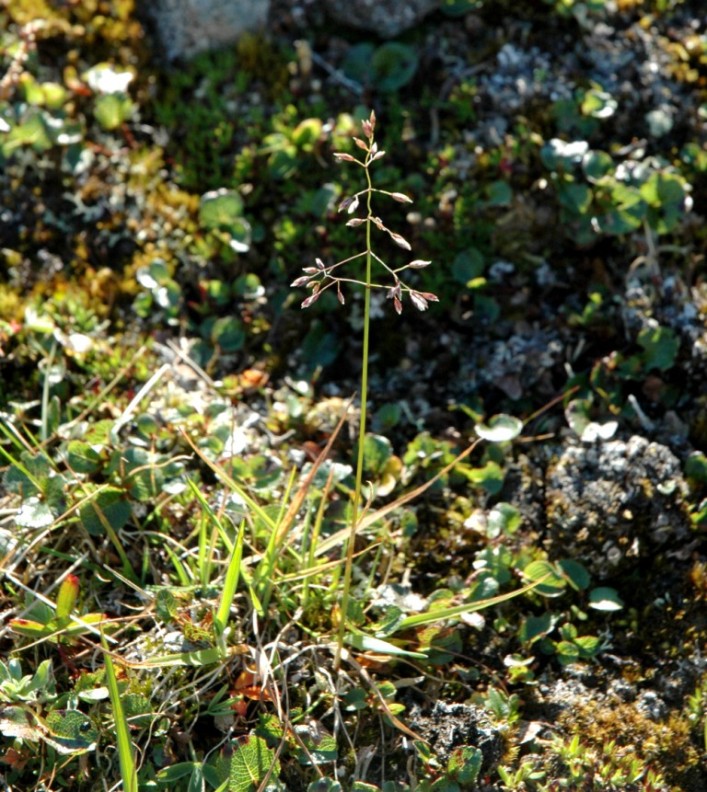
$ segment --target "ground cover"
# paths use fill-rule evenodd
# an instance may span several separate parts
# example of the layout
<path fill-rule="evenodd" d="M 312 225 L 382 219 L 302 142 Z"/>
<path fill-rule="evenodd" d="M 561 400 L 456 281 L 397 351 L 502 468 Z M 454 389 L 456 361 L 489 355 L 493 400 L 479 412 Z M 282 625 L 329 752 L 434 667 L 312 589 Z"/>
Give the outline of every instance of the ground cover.
<path fill-rule="evenodd" d="M 274 4 L 269 32 L 179 65 L 161 59 L 148 21 L 127 1 L 109 3 L 7 2 L 1 12 L 3 75 L 0 81 L 0 398 L 2 625 L 0 629 L 0 771 L 10 789 L 437 790 L 700 790 L 706 787 L 707 403 L 707 292 L 704 227 L 707 103 L 707 43 L 698 3 L 453 2 L 392 43 L 329 25 L 316 4 Z M 363 228 L 373 229 L 374 251 L 395 279 L 386 289 L 368 289 L 365 255 L 347 262 L 348 280 L 336 283 L 337 263 L 359 253 Z M 371 164 L 376 212 L 366 214 L 361 171 L 346 158 L 363 156 L 373 109 L 379 157 Z M 368 361 L 366 427 L 360 444 L 362 360 Z"/>

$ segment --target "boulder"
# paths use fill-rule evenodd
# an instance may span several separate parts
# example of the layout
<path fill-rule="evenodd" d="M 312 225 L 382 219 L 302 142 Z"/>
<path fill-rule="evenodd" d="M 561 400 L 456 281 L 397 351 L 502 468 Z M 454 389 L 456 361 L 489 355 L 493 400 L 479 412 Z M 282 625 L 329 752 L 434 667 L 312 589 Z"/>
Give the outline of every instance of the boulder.
<path fill-rule="evenodd" d="M 157 0 L 150 12 L 155 22 L 158 37 L 169 60 L 187 59 L 203 51 L 227 45 L 237 40 L 243 33 L 256 30 L 265 25 L 270 5 L 269 0 Z"/>
<path fill-rule="evenodd" d="M 324 0 L 323 5 L 331 18 L 340 23 L 373 32 L 385 38 L 392 38 L 416 24 L 426 15 L 439 7 L 439 0 L 407 0 L 403 3 L 399 0 Z"/>

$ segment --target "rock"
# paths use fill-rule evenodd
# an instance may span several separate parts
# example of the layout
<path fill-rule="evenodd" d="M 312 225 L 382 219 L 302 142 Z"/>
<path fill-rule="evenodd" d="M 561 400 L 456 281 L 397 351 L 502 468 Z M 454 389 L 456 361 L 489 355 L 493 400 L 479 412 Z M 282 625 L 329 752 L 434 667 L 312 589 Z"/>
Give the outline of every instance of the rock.
<path fill-rule="evenodd" d="M 265 24 L 270 5 L 269 0 L 158 0 L 150 12 L 155 22 L 159 39 L 169 60 L 189 58 L 203 51 L 233 43 L 245 32 L 256 30 Z"/>
<path fill-rule="evenodd" d="M 690 534 L 689 519 L 684 500 L 688 487 L 682 475 L 679 461 L 667 447 L 639 436 L 633 436 L 628 441 L 616 440 L 597 444 L 569 445 L 547 470 L 545 497 L 548 530 L 546 545 L 552 558 L 568 557 L 583 562 L 599 580 L 626 571 L 670 541 L 686 539 Z"/>
<path fill-rule="evenodd" d="M 332 19 L 346 25 L 374 32 L 385 38 L 395 37 L 418 22 L 426 15 L 439 7 L 439 0 L 408 0 L 404 3 L 397 0 L 325 0 L 323 5 Z"/>
<path fill-rule="evenodd" d="M 428 742 L 438 756 L 447 759 L 457 747 L 474 746 L 480 749 L 483 756 L 483 763 L 486 773 L 497 766 L 503 754 L 504 742 L 502 730 L 491 722 L 484 710 L 467 704 L 455 703 L 448 704 L 440 700 L 436 700 L 430 712 L 423 712 L 417 704 L 410 708 L 410 726 Z"/>

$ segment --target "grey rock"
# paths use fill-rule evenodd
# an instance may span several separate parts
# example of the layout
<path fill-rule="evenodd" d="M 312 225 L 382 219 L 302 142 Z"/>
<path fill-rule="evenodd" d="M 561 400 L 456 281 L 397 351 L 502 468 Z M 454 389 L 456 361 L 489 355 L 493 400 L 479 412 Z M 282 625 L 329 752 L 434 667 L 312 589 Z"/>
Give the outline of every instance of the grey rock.
<path fill-rule="evenodd" d="M 682 475 L 679 461 L 667 447 L 640 436 L 633 436 L 627 441 L 615 440 L 594 445 L 573 445 L 566 447 L 547 471 L 545 497 L 548 531 L 546 543 L 552 558 L 569 557 L 579 560 L 601 579 L 629 569 L 667 543 L 689 537 L 690 525 L 685 503 L 687 485 Z"/>
<path fill-rule="evenodd" d="M 235 42 L 243 33 L 257 30 L 265 24 L 270 4 L 269 0 L 157 0 L 150 12 L 155 22 L 158 35 L 168 60 L 187 59 L 201 52 Z"/>
<path fill-rule="evenodd" d="M 385 38 L 395 37 L 418 22 L 426 15 L 439 7 L 439 0 L 407 0 L 403 3 L 398 0 L 324 0 L 323 5 L 332 19 L 346 25 L 374 32 Z"/>
<path fill-rule="evenodd" d="M 483 709 L 460 703 L 448 703 L 437 699 L 430 712 L 423 712 L 417 703 L 410 708 L 410 726 L 432 746 L 439 757 L 449 757 L 457 747 L 472 745 L 479 748 L 483 755 L 485 768 L 493 768 L 498 764 L 503 754 L 504 740 L 501 729 L 492 723 Z"/>

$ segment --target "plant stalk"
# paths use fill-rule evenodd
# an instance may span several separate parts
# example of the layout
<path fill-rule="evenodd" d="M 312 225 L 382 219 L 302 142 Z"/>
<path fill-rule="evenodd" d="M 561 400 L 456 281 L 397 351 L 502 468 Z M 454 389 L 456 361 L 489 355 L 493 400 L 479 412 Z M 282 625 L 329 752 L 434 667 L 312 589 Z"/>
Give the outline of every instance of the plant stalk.
<path fill-rule="evenodd" d="M 366 253 L 366 269 L 364 295 L 364 310 L 362 364 L 360 394 L 360 416 L 358 436 L 358 449 L 354 492 L 352 506 L 350 531 L 345 550 L 345 564 L 337 639 L 337 644 L 334 665 L 335 670 L 339 669 L 345 634 L 350 597 L 355 541 L 360 509 L 364 462 L 364 444 L 367 420 L 368 375 L 370 331 L 370 315 L 372 267 L 371 227 L 372 209 L 371 204 L 372 186 L 369 168 L 371 157 L 370 146 L 364 165 L 367 183 Z"/>

